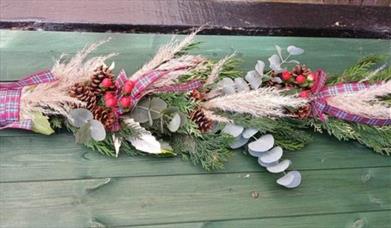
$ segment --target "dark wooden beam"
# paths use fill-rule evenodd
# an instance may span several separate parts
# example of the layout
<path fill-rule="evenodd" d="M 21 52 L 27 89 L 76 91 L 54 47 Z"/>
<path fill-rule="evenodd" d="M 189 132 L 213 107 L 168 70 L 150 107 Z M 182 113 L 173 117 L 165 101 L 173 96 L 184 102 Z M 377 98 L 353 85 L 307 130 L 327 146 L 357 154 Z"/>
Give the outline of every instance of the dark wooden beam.
<path fill-rule="evenodd" d="M 104 32 L 108 31 L 117 32 L 140 32 L 177 33 L 186 32 L 190 28 L 206 24 L 210 26 L 203 33 L 212 34 L 269 35 L 344 37 L 391 38 L 391 7 L 383 6 L 305 4 L 275 3 L 266 3 L 262 1 L 222 0 L 116 0 L 109 1 L 99 0 L 16 0 L 0 0 L 0 28 L 7 28 L 32 30 L 39 29 L 55 31 L 73 31 L 78 30 L 83 31 Z"/>

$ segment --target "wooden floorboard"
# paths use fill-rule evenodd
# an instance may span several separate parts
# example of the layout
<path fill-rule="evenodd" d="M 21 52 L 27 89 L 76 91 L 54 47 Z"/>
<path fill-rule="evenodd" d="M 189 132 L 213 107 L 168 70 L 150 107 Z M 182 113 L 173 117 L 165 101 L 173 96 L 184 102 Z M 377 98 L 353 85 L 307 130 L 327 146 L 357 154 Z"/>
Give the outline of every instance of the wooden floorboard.
<path fill-rule="evenodd" d="M 0 74 L 1 80 L 13 80 L 18 79 L 37 70 L 49 68 L 53 65 L 54 59 L 59 57 L 62 53 L 73 54 L 88 44 L 112 37 L 111 41 L 102 46 L 93 54 L 104 53 L 120 53 L 112 59 L 116 62 L 116 72 L 123 68 L 130 74 L 135 71 L 151 58 L 157 49 L 172 38 L 172 35 L 150 34 L 86 33 L 20 31 L 0 30 Z M 295 45 L 305 49 L 305 53 L 297 59 L 313 68 L 324 68 L 330 73 L 341 73 L 345 68 L 354 63 L 361 57 L 371 54 L 390 54 L 391 44 L 389 40 L 371 39 L 345 39 L 282 37 L 217 36 L 209 36 L 199 35 L 196 40 L 202 42 L 198 49 L 194 50 L 193 54 L 202 54 L 215 59 L 236 52 L 243 60 L 241 65 L 243 70 L 253 69 L 257 59 L 267 60 L 275 51 L 274 44 L 285 48 L 289 45 Z M 176 36 L 182 39 L 183 36 Z"/>
<path fill-rule="evenodd" d="M 353 227 L 385 228 L 390 227 L 387 225 L 391 224 L 391 211 L 379 211 L 375 212 L 349 213 L 326 215 L 299 216 L 295 217 L 283 217 L 259 219 L 227 220 L 229 221 L 210 221 L 195 223 L 185 223 L 137 226 L 126 226 L 122 228 L 202 228 L 244 228 L 267 227 L 273 228 L 278 227 L 301 228 L 324 228 Z"/>
<path fill-rule="evenodd" d="M 315 136 L 315 142 L 298 152 L 286 153 L 286 157 L 293 160 L 294 168 L 302 171 L 303 183 L 299 188 L 292 190 L 284 189 L 275 184 L 276 177 L 263 171 L 252 157 L 236 152 L 224 170 L 208 173 L 183 160 L 146 157 L 128 157 L 123 155 L 118 159 L 108 158 L 75 144 L 72 136 L 63 132 L 49 137 L 23 131 L 7 130 L 0 133 L 0 227 L 71 227 L 91 227 L 95 226 L 126 227 L 133 225 L 154 228 L 183 227 L 187 228 L 204 227 L 341 227 L 386 227 L 390 224 L 391 198 L 391 160 L 353 142 L 339 142 L 327 136 Z M 113 59 L 118 67 L 124 67 L 129 75 L 149 59 L 161 44 L 171 39 L 170 35 L 140 34 L 111 34 L 15 31 L 0 30 L 0 80 L 15 80 L 42 68 L 50 68 L 54 58 L 64 52 L 73 53 L 88 44 L 112 36 L 112 41 L 103 46 L 97 53 L 121 53 Z M 332 73 L 338 73 L 361 57 L 370 54 L 390 54 L 390 40 L 265 37 L 219 36 L 200 36 L 196 39 L 203 42 L 199 49 L 194 51 L 216 59 L 236 51 L 243 60 L 242 68 L 244 72 L 253 68 L 256 59 L 266 59 L 274 52 L 273 47 L 276 43 L 283 47 L 292 44 L 305 48 L 305 54 L 299 59 L 314 69 L 321 67 Z M 259 193 L 259 197 L 254 197 L 254 193 Z"/>
<path fill-rule="evenodd" d="M 391 167 L 386 168 L 374 168 L 335 170 L 303 171 L 305 184 L 295 190 L 289 190 L 277 187 L 267 173 L 253 174 L 249 176 L 238 174 L 221 174 L 178 176 L 122 178 L 111 178 L 82 180 L 12 183 L 0 183 L 0 197 L 0 218 L 3 225 L 8 226 L 28 225 L 36 227 L 43 227 L 48 225 L 55 227 L 65 223 L 71 227 L 88 226 L 91 221 L 97 221 L 108 226 L 147 224 L 234 219 L 263 218 L 283 216 L 319 215 L 323 214 L 387 210 L 391 210 L 391 175 L 384 175 L 391 172 Z M 252 191 L 259 192 L 259 197 L 253 197 Z"/>
<path fill-rule="evenodd" d="M 118 158 L 108 158 L 74 143 L 74 136 L 66 134 L 60 134 L 51 136 L 44 136 L 38 135 L 34 136 L 10 137 L 0 136 L 1 147 L 0 152 L 0 182 L 36 181 L 43 180 L 53 180 L 110 177 L 126 177 L 177 175 L 205 174 L 209 173 L 199 167 L 195 167 L 191 163 L 174 158 L 132 157 L 123 155 Z M 335 139 L 325 136 L 315 136 L 316 143 L 311 144 L 302 150 L 297 152 L 288 153 L 283 157 L 292 160 L 295 169 L 304 170 L 337 169 L 375 167 L 384 167 L 391 166 L 391 160 L 375 153 L 357 143 L 338 143 Z M 265 172 L 259 166 L 256 159 L 239 151 L 237 151 L 226 165 L 224 170 L 215 171 L 219 173 L 228 173 L 239 172 L 245 174 L 255 172 Z M 274 179 L 270 175 L 269 179 Z"/>

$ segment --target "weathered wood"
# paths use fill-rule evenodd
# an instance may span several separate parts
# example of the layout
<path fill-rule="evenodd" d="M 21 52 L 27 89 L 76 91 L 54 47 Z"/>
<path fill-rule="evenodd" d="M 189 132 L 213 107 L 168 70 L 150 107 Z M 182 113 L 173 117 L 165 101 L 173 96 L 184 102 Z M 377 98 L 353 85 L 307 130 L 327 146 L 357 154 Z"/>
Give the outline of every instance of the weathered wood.
<path fill-rule="evenodd" d="M 90 225 L 93 220 L 108 226 L 169 223 L 178 222 L 195 222 L 231 219 L 265 218 L 281 216 L 293 216 L 330 214 L 354 212 L 391 210 L 391 175 L 384 175 L 390 172 L 391 168 L 368 168 L 363 169 L 351 169 L 308 171 L 302 172 L 305 182 L 300 188 L 292 190 L 283 189 L 274 184 L 274 180 L 265 173 L 247 175 L 243 174 L 225 174 L 121 178 L 42 182 L 0 183 L 0 219 L 3 226 L 60 227 L 65 224 L 70 227 L 84 227 Z M 254 197 L 253 191 L 259 193 L 259 197 Z"/>
<path fill-rule="evenodd" d="M 340 5 L 298 4 L 280 3 L 274 3 L 250 0 L 209 1 L 201 0 L 122 0 L 108 1 L 100 0 L 90 1 L 68 0 L 55 1 L 39 0 L 1 0 L 0 5 L 1 12 L 0 19 L 0 28 L 38 29 L 68 31 L 80 30 L 84 31 L 149 32 L 175 32 L 187 29 L 193 26 L 199 26 L 207 23 L 213 28 L 205 31 L 210 33 L 239 34 L 284 35 L 309 36 L 368 37 L 389 37 L 391 33 L 389 26 L 391 22 L 391 7 L 372 7 L 362 1 L 355 1 L 356 4 Z"/>
<path fill-rule="evenodd" d="M 197 223 L 186 223 L 143 226 L 126 226 L 126 228 L 130 227 L 135 228 L 199 228 L 203 227 L 208 228 L 245 228 L 264 227 L 277 228 L 281 227 L 298 228 L 314 228 L 349 227 L 353 228 L 360 227 L 371 227 L 375 228 L 384 227 L 391 223 L 391 211 L 381 211 L 379 212 L 349 213 L 328 215 L 317 215 L 294 217 L 283 217 L 259 219 L 246 219 L 240 220 L 218 221 L 208 221 Z"/>
<path fill-rule="evenodd" d="M 191 163 L 177 159 L 147 157 L 131 157 L 123 155 L 118 158 L 108 158 L 74 143 L 74 137 L 65 133 L 51 136 L 36 135 L 30 136 L 8 137 L 0 136 L 0 145 L 0 182 L 8 182 L 42 180 L 71 179 L 109 177 L 125 177 L 196 174 L 207 173 L 199 167 L 194 167 Z M 294 168 L 302 170 L 345 168 L 380 167 L 391 166 L 391 159 L 374 153 L 358 143 L 339 143 L 334 139 L 324 136 L 315 138 L 316 143 L 309 145 L 301 151 L 285 153 L 284 157 L 294 161 Z M 218 173 L 245 172 L 264 172 L 263 168 L 259 167 L 257 160 L 238 151 L 226 165 L 225 170 L 217 170 Z"/>
<path fill-rule="evenodd" d="M 391 159 L 376 154 L 356 143 L 338 143 L 335 139 L 325 136 L 315 138 L 316 142 L 298 152 L 286 153 L 286 157 L 293 160 L 294 168 L 302 171 L 303 183 L 298 189 L 290 190 L 283 189 L 274 183 L 277 176 L 272 176 L 261 169 L 254 158 L 236 153 L 224 170 L 213 173 L 208 173 L 180 159 L 163 159 L 147 157 L 132 157 L 122 156 L 118 159 L 108 158 L 74 144 L 73 136 L 64 134 L 45 136 L 22 131 L 9 130 L 0 132 L 0 227 L 88 227 L 102 225 L 108 226 L 153 225 L 157 228 L 172 227 L 340 227 L 348 226 L 355 227 L 365 226 L 380 227 L 390 223 L 391 199 Z M 149 58 L 159 46 L 169 40 L 171 36 L 163 35 L 31 32 L 0 30 L 0 80 L 15 80 L 27 74 L 52 65 L 52 58 L 59 56 L 62 52 L 74 53 L 86 44 L 112 36 L 113 40 L 96 52 L 101 54 L 113 52 L 121 53 L 114 59 L 118 68 L 123 66 L 131 74 Z M 361 57 L 370 54 L 389 54 L 390 44 L 389 40 L 255 37 L 239 37 L 199 36 L 198 40 L 204 41 L 200 49 L 193 52 L 205 54 L 216 59 L 237 50 L 244 61 L 242 70 L 252 69 L 257 59 L 265 59 L 274 52 L 273 45 L 278 44 L 283 47 L 292 44 L 305 48 L 306 52 L 300 60 L 314 69 L 320 66 L 333 73 L 338 73 Z"/>
<path fill-rule="evenodd" d="M 17 31 L 0 30 L 0 80 L 15 80 L 40 69 L 49 68 L 53 65 L 53 59 L 58 57 L 63 53 L 71 54 L 83 48 L 86 44 L 113 37 L 110 42 L 102 46 L 94 54 L 120 53 L 114 59 L 117 67 L 116 72 L 123 68 L 130 74 L 142 66 L 147 60 L 151 58 L 157 49 L 173 37 L 169 35 L 143 34 L 118 34 L 82 33 L 46 32 Z M 351 39 L 300 38 L 289 37 L 255 37 L 233 36 L 223 36 L 224 43 L 221 36 L 207 36 L 199 35 L 196 40 L 203 42 L 198 49 L 191 52 L 196 54 L 201 53 L 215 59 L 236 51 L 243 61 L 241 69 L 248 70 L 253 68 L 257 59 L 267 60 L 269 56 L 275 53 L 274 45 L 285 47 L 292 44 L 304 48 L 306 52 L 297 58 L 313 69 L 324 68 L 330 73 L 341 73 L 345 68 L 354 63 L 360 58 L 370 54 L 389 54 L 391 46 L 389 40 Z"/>

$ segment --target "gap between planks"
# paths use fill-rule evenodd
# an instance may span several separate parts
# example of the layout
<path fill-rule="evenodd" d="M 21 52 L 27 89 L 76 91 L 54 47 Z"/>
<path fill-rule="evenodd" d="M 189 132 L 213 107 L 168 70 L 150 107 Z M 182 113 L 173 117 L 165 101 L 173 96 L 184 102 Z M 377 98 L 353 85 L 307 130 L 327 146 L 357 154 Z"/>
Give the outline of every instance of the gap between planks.
<path fill-rule="evenodd" d="M 386 209 L 384 210 L 380 210 L 362 211 L 358 210 L 358 211 L 343 212 L 333 213 L 316 213 L 312 214 L 294 215 L 280 216 L 258 217 L 241 218 L 231 219 L 220 219 L 204 221 L 192 221 L 168 223 L 159 223 L 149 224 L 131 225 L 132 226 L 127 225 L 113 226 L 111 227 L 124 228 L 132 227 L 137 228 L 146 228 L 144 227 L 158 228 L 164 226 L 164 228 L 168 225 L 178 227 L 175 225 L 192 225 L 203 224 L 230 222 L 246 221 L 253 220 L 262 220 L 277 219 L 294 218 L 317 217 L 324 217 L 332 215 L 353 215 L 358 213 L 362 213 L 369 214 L 373 213 L 390 212 L 390 213 L 388 213 L 390 217 L 389 218 L 391 224 L 391 211 Z M 351 227 L 354 228 L 355 226 Z M 177 226 L 180 227 L 182 226 Z"/>

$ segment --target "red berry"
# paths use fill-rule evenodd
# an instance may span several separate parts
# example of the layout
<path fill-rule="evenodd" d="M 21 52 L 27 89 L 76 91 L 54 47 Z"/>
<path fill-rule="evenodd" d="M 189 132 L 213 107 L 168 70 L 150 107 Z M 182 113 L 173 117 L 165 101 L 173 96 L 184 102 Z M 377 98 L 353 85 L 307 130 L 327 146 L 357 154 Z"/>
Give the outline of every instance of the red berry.
<path fill-rule="evenodd" d="M 315 80 L 315 75 L 316 74 L 312 73 L 307 76 L 307 80 L 312 82 L 313 81 Z"/>
<path fill-rule="evenodd" d="M 126 94 L 130 94 L 132 91 L 135 85 L 134 81 L 129 80 L 127 81 L 126 82 L 123 88 L 123 92 Z"/>
<path fill-rule="evenodd" d="M 288 81 L 291 77 L 291 73 L 289 71 L 286 71 L 282 72 L 282 79 L 286 81 Z"/>
<path fill-rule="evenodd" d="M 308 98 L 310 94 L 311 93 L 307 90 L 304 90 L 299 93 L 299 97 L 304 98 Z"/>
<path fill-rule="evenodd" d="M 108 107 L 115 107 L 117 104 L 117 100 L 114 96 L 113 98 L 106 99 L 105 101 L 105 105 Z"/>
<path fill-rule="evenodd" d="M 115 98 L 115 97 L 114 93 L 110 92 L 106 92 L 104 95 L 104 99 L 106 100 L 110 99 Z"/>
<path fill-rule="evenodd" d="M 106 78 L 101 82 L 101 86 L 107 88 L 113 86 L 113 83 L 111 79 L 107 78 Z"/>
<path fill-rule="evenodd" d="M 302 75 L 298 75 L 296 78 L 296 82 L 297 84 L 301 84 L 305 83 L 306 79 L 306 77 Z"/>
<path fill-rule="evenodd" d="M 132 102 L 132 101 L 131 97 L 123 97 L 120 99 L 120 103 L 123 108 L 129 108 L 131 106 Z"/>

